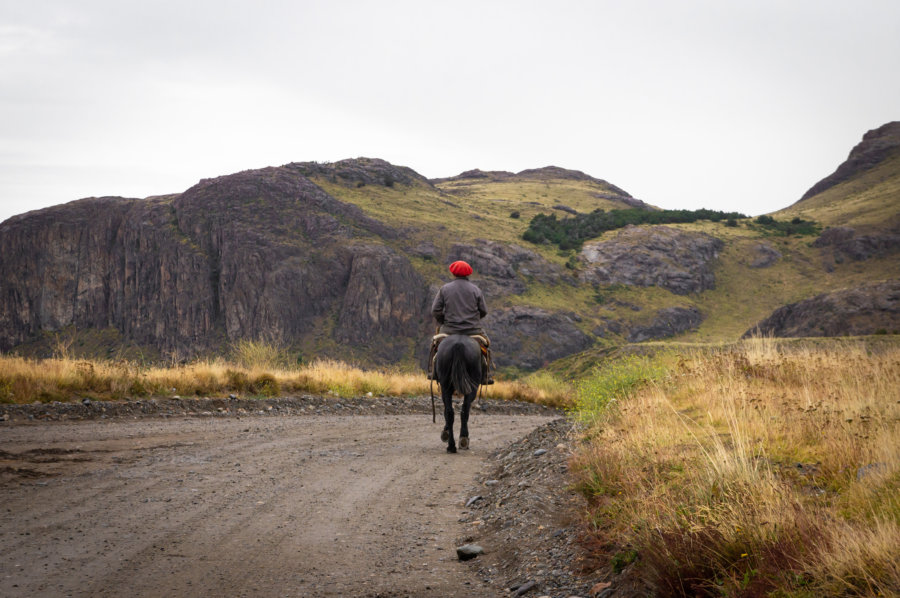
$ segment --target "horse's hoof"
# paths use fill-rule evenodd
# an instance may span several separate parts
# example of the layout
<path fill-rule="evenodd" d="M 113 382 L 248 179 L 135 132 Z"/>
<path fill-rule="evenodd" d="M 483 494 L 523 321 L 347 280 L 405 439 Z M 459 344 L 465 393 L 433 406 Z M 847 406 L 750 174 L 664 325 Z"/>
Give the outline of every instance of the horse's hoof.
<path fill-rule="evenodd" d="M 457 453 L 457 448 L 454 446 L 448 446 L 446 450 L 447 450 L 448 453 Z"/>
<path fill-rule="evenodd" d="M 458 444 L 459 442 L 459 447 L 463 449 L 468 449 L 469 447 L 469 438 L 467 437 L 461 436 L 459 439 Z"/>
<path fill-rule="evenodd" d="M 441 441 L 443 442 L 447 442 L 450 438 L 450 431 L 446 429 L 443 429 L 441 435 Z"/>

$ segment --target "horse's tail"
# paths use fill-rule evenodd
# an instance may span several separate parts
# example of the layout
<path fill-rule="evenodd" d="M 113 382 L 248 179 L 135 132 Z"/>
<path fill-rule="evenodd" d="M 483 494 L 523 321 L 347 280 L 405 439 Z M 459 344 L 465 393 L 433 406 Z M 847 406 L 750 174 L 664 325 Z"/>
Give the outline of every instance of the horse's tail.
<path fill-rule="evenodd" d="M 477 390 L 478 382 L 470 375 L 466 358 L 466 345 L 462 342 L 454 344 L 451 348 L 450 365 L 450 379 L 455 391 L 460 393 L 466 395 Z"/>

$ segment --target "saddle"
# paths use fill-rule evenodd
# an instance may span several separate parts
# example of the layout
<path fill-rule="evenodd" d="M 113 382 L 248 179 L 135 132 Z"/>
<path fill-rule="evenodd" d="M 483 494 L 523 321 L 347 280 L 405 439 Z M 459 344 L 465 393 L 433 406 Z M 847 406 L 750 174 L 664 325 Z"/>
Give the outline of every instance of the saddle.
<path fill-rule="evenodd" d="M 476 335 L 468 335 L 472 338 L 478 341 L 483 350 L 490 347 L 490 339 L 485 335 L 478 334 Z M 446 333 L 436 333 L 432 338 L 432 346 L 434 347 L 440 343 L 440 341 L 450 335 Z"/>

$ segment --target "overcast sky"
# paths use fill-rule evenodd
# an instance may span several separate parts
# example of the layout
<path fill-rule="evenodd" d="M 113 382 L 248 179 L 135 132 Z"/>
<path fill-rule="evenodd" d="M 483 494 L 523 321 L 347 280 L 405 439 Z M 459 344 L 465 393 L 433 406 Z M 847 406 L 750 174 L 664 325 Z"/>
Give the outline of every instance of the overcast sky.
<path fill-rule="evenodd" d="M 143 197 L 183 191 L 203 178 L 296 161 L 329 161 L 362 156 L 382 158 L 432 177 L 451 176 L 472 168 L 513 171 L 550 165 L 580 170 L 622 187 L 636 197 L 666 208 L 711 208 L 759 214 L 786 207 L 837 166 L 866 131 L 900 117 L 900 2 L 893 0 L 508 1 L 308 1 L 0 0 L 0 221 L 19 213 L 88 196 Z"/>

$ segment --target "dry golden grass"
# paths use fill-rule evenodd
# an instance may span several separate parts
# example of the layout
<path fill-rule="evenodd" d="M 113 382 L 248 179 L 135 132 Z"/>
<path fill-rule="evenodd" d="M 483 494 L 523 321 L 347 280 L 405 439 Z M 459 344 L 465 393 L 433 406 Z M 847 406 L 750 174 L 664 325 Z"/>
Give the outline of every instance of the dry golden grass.
<path fill-rule="evenodd" d="M 900 192 L 900 150 L 891 155 L 874 167 L 864 171 L 851 178 L 814 196 L 774 213 L 777 219 L 789 219 L 796 217 L 812 219 L 828 226 L 875 226 L 889 229 L 900 223 L 900 214 L 897 209 L 897 199 Z"/>
<path fill-rule="evenodd" d="M 341 362 L 320 360 L 298 367 L 286 367 L 278 349 L 267 350 L 258 346 L 243 345 L 235 354 L 241 357 L 242 364 L 222 360 L 202 361 L 178 367 L 141 367 L 126 361 L 109 362 L 77 360 L 68 358 L 36 360 L 13 356 L 0 356 L 0 402 L 21 403 L 75 400 L 81 397 L 116 400 L 152 396 L 211 396 L 235 393 L 251 396 L 271 396 L 294 393 L 329 393 L 343 397 L 364 396 L 371 392 L 373 396 L 421 396 L 429 393 L 429 382 L 421 372 L 363 370 Z M 553 382 L 548 375 L 529 381 L 500 382 L 485 389 L 485 396 L 505 400 L 522 400 L 552 406 L 569 406 L 572 399 L 572 389 L 564 384 Z"/>
<path fill-rule="evenodd" d="M 589 499 L 597 543 L 614 565 L 628 555 L 639 558 L 634 570 L 651 582 L 653 591 L 663 595 L 776 595 L 787 596 L 851 595 L 875 596 L 900 594 L 900 470 L 900 349 L 892 346 L 871 354 L 862 343 L 843 342 L 819 348 L 785 345 L 754 338 L 732 349 L 638 359 L 597 373 L 593 382 L 582 388 L 579 401 L 590 442 L 573 463 L 580 486 Z M 598 388 L 614 396 L 597 396 Z"/>

